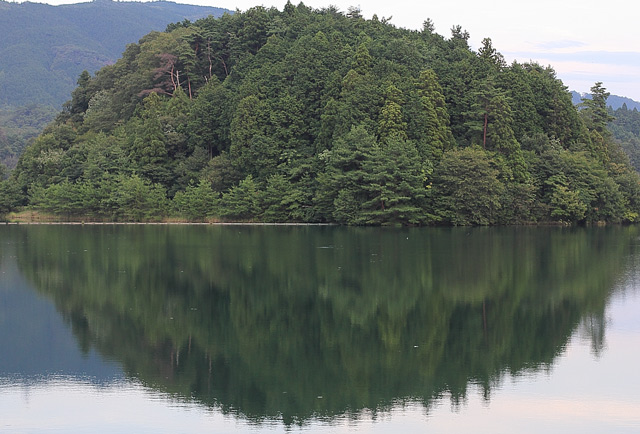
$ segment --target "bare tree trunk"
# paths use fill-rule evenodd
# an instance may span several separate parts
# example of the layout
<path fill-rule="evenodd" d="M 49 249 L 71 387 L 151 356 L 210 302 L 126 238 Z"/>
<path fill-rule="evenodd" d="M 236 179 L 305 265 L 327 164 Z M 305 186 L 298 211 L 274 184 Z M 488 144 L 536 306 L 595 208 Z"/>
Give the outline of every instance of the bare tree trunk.
<path fill-rule="evenodd" d="M 170 73 L 172 85 L 173 85 L 173 90 L 175 91 L 177 88 L 176 79 L 174 79 L 174 74 L 175 74 L 179 84 L 179 80 L 178 73 L 176 70 L 175 73 L 174 73 L 175 67 L 175 65 L 173 65 L 172 64 Z"/>
<path fill-rule="evenodd" d="M 207 55 L 209 63 L 209 77 L 207 78 L 211 79 L 212 77 L 212 65 L 211 48 L 211 44 L 209 38 L 207 41 Z"/>
<path fill-rule="evenodd" d="M 220 56 L 220 60 L 224 68 L 225 72 L 225 76 L 228 76 L 229 74 L 226 63 L 225 63 L 223 58 L 221 57 Z"/>

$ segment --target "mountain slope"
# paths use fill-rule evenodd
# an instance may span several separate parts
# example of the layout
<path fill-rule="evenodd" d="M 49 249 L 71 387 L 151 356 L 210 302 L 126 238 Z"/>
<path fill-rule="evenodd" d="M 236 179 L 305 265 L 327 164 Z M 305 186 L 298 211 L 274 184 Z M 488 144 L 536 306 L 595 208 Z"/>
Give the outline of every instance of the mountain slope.
<path fill-rule="evenodd" d="M 162 31 L 171 23 L 195 20 L 211 15 L 218 17 L 229 11 L 220 8 L 195 6 L 163 1 L 145 3 L 102 0 L 85 3 L 55 6 L 36 3 L 11 3 L 0 0 L 0 28 L 2 32 L 0 39 L 0 163 L 13 168 L 24 146 L 50 122 L 65 101 L 69 100 L 81 72 L 86 70 L 92 73 L 104 66 L 115 62 L 125 49 L 127 44 L 136 42 L 143 36 L 153 30 Z"/>
<path fill-rule="evenodd" d="M 614 95 L 610 95 L 607 100 L 607 105 L 614 110 L 621 109 L 625 103 L 630 111 L 631 110 L 636 109 L 640 110 L 640 102 L 634 100 L 630 98 Z M 581 94 L 573 90 L 571 93 L 574 105 L 577 105 L 581 103 L 583 96 L 590 100 L 591 96 L 588 94 Z"/>
<path fill-rule="evenodd" d="M 10 3 L 0 0 L 0 27 L 3 31 L 0 40 L 0 106 L 19 106 L 34 103 L 58 106 L 68 99 L 80 73 L 85 69 L 92 73 L 107 64 L 115 62 L 124 50 L 126 44 L 134 42 L 152 30 L 164 30 L 169 23 L 186 20 L 195 20 L 209 15 L 220 16 L 227 10 L 219 8 L 184 5 L 166 1 L 146 3 L 102 1 L 56 6 L 34 3 Z"/>

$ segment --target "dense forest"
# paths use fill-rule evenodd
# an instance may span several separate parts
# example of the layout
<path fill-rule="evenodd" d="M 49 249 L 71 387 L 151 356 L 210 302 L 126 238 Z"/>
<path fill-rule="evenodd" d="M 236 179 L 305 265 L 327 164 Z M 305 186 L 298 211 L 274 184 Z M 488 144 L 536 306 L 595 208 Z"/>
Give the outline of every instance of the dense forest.
<path fill-rule="evenodd" d="M 611 119 L 609 128 L 613 135 L 614 139 L 622 148 L 630 158 L 631 164 L 636 171 L 640 172 L 640 113 L 637 108 L 629 109 L 625 103 L 621 107 L 615 110 L 609 107 L 609 112 Z"/>
<path fill-rule="evenodd" d="M 128 43 L 137 41 L 152 30 L 162 30 L 170 23 L 186 19 L 195 20 L 209 15 L 220 16 L 227 10 L 219 8 L 179 4 L 167 1 L 137 2 L 126 2 L 103 0 L 55 6 L 30 2 L 19 3 L 0 0 L 0 27 L 3 32 L 0 42 L 0 162 L 13 169 L 19 155 L 30 140 L 41 132 L 48 123 L 52 121 L 75 87 L 77 78 L 83 70 L 94 72 L 106 65 L 115 63 Z"/>
<path fill-rule="evenodd" d="M 40 134 L 44 127 L 56 117 L 57 110 L 50 106 L 38 104 L 28 104 L 28 105 L 17 107 L 0 108 L 0 162 L 7 167 L 12 168 L 16 165 L 20 155 L 29 142 Z"/>
<path fill-rule="evenodd" d="M 84 71 L 63 112 L 23 153 L 11 178 L 0 186 L 0 212 L 24 205 L 66 218 L 142 221 L 176 218 L 197 221 L 331 222 L 356 225 L 407 224 L 481 225 L 556 222 L 586 223 L 635 221 L 640 211 L 640 178 L 607 127 L 612 117 L 607 108 L 608 92 L 597 82 L 579 111 L 574 106 L 569 92 L 551 68 L 532 63 L 507 63 L 487 37 L 476 52 L 469 47 L 469 34 L 459 26 L 452 27 L 449 39 L 435 33 L 430 19 L 419 32 L 395 27 L 382 18 L 364 19 L 356 7 L 343 14 L 333 7 L 318 10 L 288 3 L 282 11 L 257 7 L 242 13 L 170 25 L 165 32 L 153 32 L 128 47 L 117 63 L 102 68 L 93 76 Z"/>
<path fill-rule="evenodd" d="M 610 95 L 607 99 L 607 106 L 611 108 L 612 110 L 616 110 L 625 106 L 629 109 L 640 109 L 640 102 L 634 100 L 630 98 L 614 95 Z M 582 94 L 575 91 L 571 91 L 572 100 L 575 105 L 580 105 L 583 99 L 590 99 L 592 98 L 591 94 L 587 93 Z"/>
<path fill-rule="evenodd" d="M 170 23 L 186 19 L 195 20 L 209 15 L 220 16 L 227 10 L 218 8 L 178 4 L 170 1 L 140 2 L 120 2 L 105 0 L 55 6 L 31 2 L 18 3 L 0 0 L 0 27 L 4 31 L 0 43 L 0 106 L 23 106 L 36 103 L 58 107 L 67 100 L 78 76 L 85 69 L 92 73 L 104 66 L 117 60 L 128 43 L 134 42 L 152 30 L 162 30 Z"/>

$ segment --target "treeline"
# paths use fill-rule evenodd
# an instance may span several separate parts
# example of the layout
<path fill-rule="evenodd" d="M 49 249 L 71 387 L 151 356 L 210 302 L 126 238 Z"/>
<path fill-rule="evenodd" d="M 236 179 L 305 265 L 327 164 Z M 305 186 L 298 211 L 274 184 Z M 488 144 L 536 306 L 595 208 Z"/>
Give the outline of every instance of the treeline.
<path fill-rule="evenodd" d="M 573 106 L 570 94 L 551 68 L 532 63 L 508 65 L 487 38 L 476 53 L 468 45 L 469 34 L 454 26 L 449 40 L 437 34 L 428 19 L 421 31 L 399 29 L 376 17 L 366 21 L 355 7 L 344 14 L 332 7 L 318 10 L 288 3 L 282 11 L 257 7 L 242 13 L 171 25 L 164 33 L 155 32 L 128 46 L 121 59 L 91 76 L 84 72 L 63 112 L 23 154 L 10 182 L 20 194 L 12 202 L 61 215 L 120 220 L 151 220 L 172 216 L 192 220 L 212 219 L 261 221 L 332 222 L 347 224 L 425 224 L 482 225 L 556 221 L 583 223 L 636 221 L 640 209 L 640 179 L 608 130 L 607 93 L 598 82 L 591 91 L 594 96 L 579 113 Z"/>
<path fill-rule="evenodd" d="M 640 113 L 636 108 L 630 109 L 624 103 L 621 108 L 614 110 L 609 106 L 609 111 L 610 115 L 613 119 L 609 125 L 609 128 L 615 139 L 629 157 L 632 166 L 636 171 L 640 172 Z"/>

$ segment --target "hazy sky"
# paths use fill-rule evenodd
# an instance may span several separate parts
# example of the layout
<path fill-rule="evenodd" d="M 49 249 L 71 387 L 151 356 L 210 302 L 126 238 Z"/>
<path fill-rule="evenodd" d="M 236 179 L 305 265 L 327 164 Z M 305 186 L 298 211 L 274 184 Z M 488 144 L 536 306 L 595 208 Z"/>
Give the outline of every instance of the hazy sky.
<path fill-rule="evenodd" d="M 542 0 L 522 2 L 511 0 L 452 0 L 427 1 L 407 0 L 304 0 L 306 5 L 316 8 L 334 5 L 344 12 L 350 6 L 359 6 L 367 19 L 376 14 L 380 17 L 392 17 L 390 22 L 399 27 L 420 29 L 425 19 L 430 18 L 435 24 L 436 32 L 448 38 L 452 26 L 459 25 L 471 34 L 471 47 L 477 50 L 483 38 L 490 37 L 495 48 L 503 54 L 507 60 L 529 61 L 533 60 L 545 66 L 550 64 L 570 90 L 587 91 L 596 81 L 601 81 L 610 93 L 640 100 L 640 28 L 634 2 L 627 0 Z M 287 0 L 177 0 L 183 3 L 197 4 L 244 10 L 257 5 L 274 6 L 281 10 Z M 78 2 L 73 0 L 49 0 L 53 4 Z"/>

